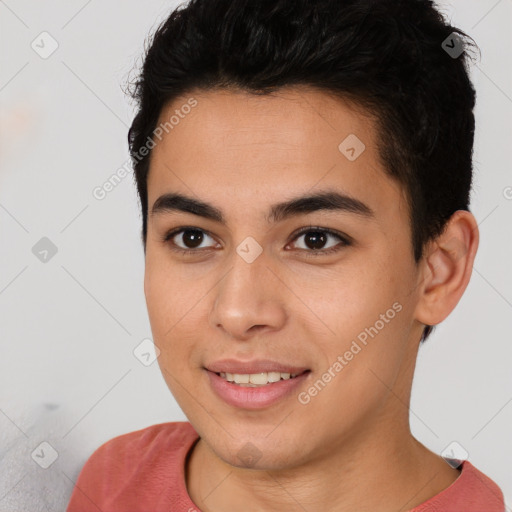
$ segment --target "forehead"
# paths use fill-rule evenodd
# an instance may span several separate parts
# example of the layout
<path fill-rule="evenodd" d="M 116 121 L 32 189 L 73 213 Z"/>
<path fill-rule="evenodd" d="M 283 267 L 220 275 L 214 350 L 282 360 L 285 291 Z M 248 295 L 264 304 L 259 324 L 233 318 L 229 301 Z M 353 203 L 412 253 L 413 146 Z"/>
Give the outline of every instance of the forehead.
<path fill-rule="evenodd" d="M 377 150 L 376 128 L 373 119 L 350 103 L 310 88 L 295 87 L 281 90 L 273 95 L 257 96 L 246 92 L 220 91 L 196 91 L 175 100 L 162 109 L 158 125 L 167 128 L 152 150 L 150 171 L 148 179 L 148 201 L 149 210 L 160 195 L 169 192 L 179 192 L 225 208 L 227 218 L 235 212 L 261 211 L 280 200 L 320 189 L 335 189 L 368 204 L 376 212 L 394 207 L 401 201 L 402 190 L 397 183 L 385 174 Z"/>

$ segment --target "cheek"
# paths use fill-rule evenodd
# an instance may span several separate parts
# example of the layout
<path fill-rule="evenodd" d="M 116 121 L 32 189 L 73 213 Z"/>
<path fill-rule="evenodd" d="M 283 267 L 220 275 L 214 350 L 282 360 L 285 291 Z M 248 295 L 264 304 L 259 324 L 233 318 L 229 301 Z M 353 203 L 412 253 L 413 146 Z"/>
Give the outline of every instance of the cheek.
<path fill-rule="evenodd" d="M 177 267 L 166 265 L 162 258 L 150 257 L 146 262 L 144 281 L 144 288 L 148 312 L 152 326 L 160 338 L 170 336 L 174 330 L 169 331 L 173 326 L 190 311 L 198 300 L 199 291 L 194 290 L 194 283 L 184 279 L 183 273 L 178 271 Z"/>
<path fill-rule="evenodd" d="M 337 380 L 337 384 L 356 389 L 364 388 L 371 393 L 372 386 L 382 387 L 379 378 L 385 383 L 392 383 L 396 377 L 406 348 L 404 332 L 407 332 L 408 317 L 404 294 L 400 288 L 406 286 L 395 277 L 383 271 L 373 272 L 368 271 L 365 273 L 357 272 L 339 284 L 338 290 L 331 290 L 332 301 L 324 301 L 325 320 L 335 333 L 325 350 L 329 355 L 329 367 L 339 362 L 337 375 L 344 375 L 341 379 Z"/>
<path fill-rule="evenodd" d="M 404 344 L 400 342 L 400 327 L 398 323 L 400 312 L 384 326 L 377 322 L 373 315 L 362 314 L 352 321 L 356 323 L 345 329 L 343 334 L 327 350 L 329 354 L 327 366 L 319 369 L 315 379 L 300 397 L 300 404 L 307 404 L 304 409 L 309 417 L 318 419 L 323 418 L 324 428 L 330 432 L 350 431 L 367 418 L 377 413 L 388 399 L 399 374 L 404 354 Z"/>
<path fill-rule="evenodd" d="M 191 356 L 202 338 L 199 325 L 204 323 L 204 297 L 207 292 L 208 288 L 198 282 L 184 277 L 182 272 L 178 272 L 170 267 L 163 269 L 149 261 L 145 272 L 144 285 L 147 309 L 154 343 L 160 351 L 158 359 L 161 368 L 178 375 L 185 372 L 185 368 L 191 368 Z"/>

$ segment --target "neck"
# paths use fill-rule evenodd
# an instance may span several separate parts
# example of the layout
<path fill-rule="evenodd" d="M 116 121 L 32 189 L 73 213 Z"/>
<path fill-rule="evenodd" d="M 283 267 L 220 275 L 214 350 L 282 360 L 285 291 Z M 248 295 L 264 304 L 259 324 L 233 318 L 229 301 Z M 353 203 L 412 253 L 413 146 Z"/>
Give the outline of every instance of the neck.
<path fill-rule="evenodd" d="M 190 455 L 186 469 L 186 478 L 189 495 L 194 503 L 204 512 L 264 511 L 268 512 L 301 509 L 310 511 L 325 510 L 371 512 L 404 512 L 417 506 L 439 493 L 453 483 L 460 473 L 416 440 L 411 434 L 407 423 L 405 432 L 397 428 L 395 416 L 394 421 L 378 423 L 378 434 L 362 429 L 348 438 L 340 439 L 336 446 L 329 446 L 323 450 L 317 450 L 314 457 L 301 466 L 266 469 L 248 469 L 235 467 L 223 461 L 200 439 Z"/>

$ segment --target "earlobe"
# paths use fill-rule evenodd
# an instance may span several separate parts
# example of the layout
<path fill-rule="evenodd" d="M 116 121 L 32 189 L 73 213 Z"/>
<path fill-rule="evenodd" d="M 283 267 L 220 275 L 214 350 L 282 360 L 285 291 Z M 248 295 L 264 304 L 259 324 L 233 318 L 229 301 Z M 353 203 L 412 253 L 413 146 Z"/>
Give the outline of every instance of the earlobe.
<path fill-rule="evenodd" d="M 429 246 L 423 262 L 423 273 L 419 287 L 419 298 L 414 317 L 420 322 L 426 325 L 436 325 L 443 321 L 455 307 L 465 291 L 470 279 L 479 241 L 479 235 L 478 226 L 474 217 L 468 210 L 458 210 L 452 215 L 443 233 L 433 242 Z"/>

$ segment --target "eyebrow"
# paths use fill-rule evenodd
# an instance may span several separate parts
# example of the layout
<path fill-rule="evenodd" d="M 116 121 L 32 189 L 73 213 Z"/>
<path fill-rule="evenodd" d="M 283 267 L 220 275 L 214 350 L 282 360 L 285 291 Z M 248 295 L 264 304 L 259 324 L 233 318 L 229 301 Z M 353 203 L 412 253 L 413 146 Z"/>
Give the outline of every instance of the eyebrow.
<path fill-rule="evenodd" d="M 277 223 L 292 217 L 312 213 L 318 211 L 335 211 L 351 213 L 369 220 L 375 220 L 375 212 L 365 203 L 353 197 L 336 191 L 326 190 L 310 195 L 299 196 L 283 202 L 272 205 L 265 218 L 268 223 Z M 166 213 L 183 212 L 192 214 L 226 225 L 226 220 L 221 210 L 211 204 L 177 193 L 166 193 L 158 198 L 153 205 L 149 216 L 153 216 Z"/>

